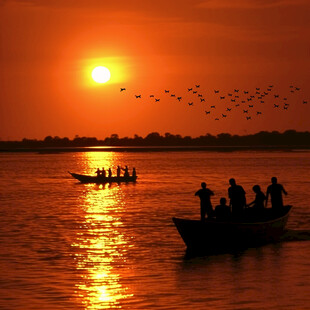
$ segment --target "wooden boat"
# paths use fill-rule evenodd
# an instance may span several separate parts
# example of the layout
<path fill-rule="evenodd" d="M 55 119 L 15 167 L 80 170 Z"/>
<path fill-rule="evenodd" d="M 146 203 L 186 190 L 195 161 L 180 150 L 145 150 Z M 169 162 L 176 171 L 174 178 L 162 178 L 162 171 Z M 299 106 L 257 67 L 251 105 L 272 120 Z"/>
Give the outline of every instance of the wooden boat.
<path fill-rule="evenodd" d="M 292 206 L 284 206 L 280 212 L 276 212 L 270 208 L 262 210 L 261 214 L 257 214 L 253 208 L 244 209 L 244 215 L 237 220 L 232 219 L 224 221 L 221 221 L 214 218 L 208 219 L 204 221 L 175 218 L 172 219 L 178 231 L 186 245 L 188 251 L 198 252 L 219 252 L 241 248 L 256 246 L 276 241 L 280 238 L 284 231 Z"/>
<path fill-rule="evenodd" d="M 91 183 L 102 184 L 116 182 L 114 183 L 127 182 L 134 182 L 137 180 L 137 176 L 131 176 L 127 177 L 121 176 L 120 177 L 114 176 L 110 177 L 96 176 L 84 175 L 80 174 L 72 173 L 68 171 L 71 175 L 74 178 L 78 180 L 82 183 Z"/>

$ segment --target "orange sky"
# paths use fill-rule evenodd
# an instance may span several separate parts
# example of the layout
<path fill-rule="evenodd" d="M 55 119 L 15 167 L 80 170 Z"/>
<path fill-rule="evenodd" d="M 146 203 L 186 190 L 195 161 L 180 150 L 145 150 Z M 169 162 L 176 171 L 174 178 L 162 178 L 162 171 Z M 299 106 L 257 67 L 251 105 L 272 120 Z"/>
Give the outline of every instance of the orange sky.
<path fill-rule="evenodd" d="M 117 132 L 121 137 L 137 134 L 143 136 L 151 132 L 169 133 L 195 136 L 225 132 L 236 134 L 254 133 L 263 130 L 310 130 L 310 5 L 308 0 L 277 0 L 273 1 L 255 0 L 166 1 L 44 0 L 1 0 L 0 5 L 0 140 L 19 140 L 25 137 L 42 139 L 48 135 L 72 138 L 76 135 L 103 138 Z M 91 68 L 101 65 L 110 69 L 112 78 L 107 84 L 97 84 L 91 80 Z M 255 88 L 268 93 L 261 103 Z M 201 84 L 195 95 L 186 88 L 195 88 L 195 84 Z M 172 93 L 183 98 L 179 101 L 171 96 Z M 256 96 L 252 101 L 246 101 L 250 95 Z M 269 85 L 273 85 L 272 91 L 266 91 Z M 135 94 L 141 94 L 142 99 L 136 99 Z M 161 101 L 155 103 L 152 94 Z M 120 92 L 120 87 L 126 87 L 126 91 Z M 219 90 L 219 94 L 214 94 L 214 89 Z"/>

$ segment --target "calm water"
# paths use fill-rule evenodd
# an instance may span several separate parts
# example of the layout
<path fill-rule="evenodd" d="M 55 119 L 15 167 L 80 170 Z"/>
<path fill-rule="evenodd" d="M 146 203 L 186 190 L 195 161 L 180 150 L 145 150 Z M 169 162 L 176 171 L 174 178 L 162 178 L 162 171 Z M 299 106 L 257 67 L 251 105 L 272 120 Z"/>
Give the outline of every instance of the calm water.
<path fill-rule="evenodd" d="M 201 152 L 116 153 L 110 152 L 84 152 L 86 153 L 38 154 L 32 153 L 0 154 L 0 245 L 0 309 L 228 309 L 310 309 L 310 219 L 309 215 L 310 197 L 310 152 L 235 152 L 231 153 Z M 246 189 L 248 201 L 253 199 L 252 186 L 259 183 L 265 191 L 271 176 L 276 176 L 288 192 L 285 203 L 295 205 L 288 224 L 290 232 L 286 242 L 251 249 L 238 253 L 185 259 L 185 247 L 171 220 L 172 216 L 199 218 L 199 202 L 193 193 L 200 187 L 200 181 L 206 181 L 215 194 L 213 205 L 217 204 L 220 197 L 227 195 L 228 179 L 233 176 Z M 136 184 L 107 185 L 79 184 L 66 171 L 93 174 L 97 167 L 115 167 L 119 164 L 137 168 L 139 180 Z"/>

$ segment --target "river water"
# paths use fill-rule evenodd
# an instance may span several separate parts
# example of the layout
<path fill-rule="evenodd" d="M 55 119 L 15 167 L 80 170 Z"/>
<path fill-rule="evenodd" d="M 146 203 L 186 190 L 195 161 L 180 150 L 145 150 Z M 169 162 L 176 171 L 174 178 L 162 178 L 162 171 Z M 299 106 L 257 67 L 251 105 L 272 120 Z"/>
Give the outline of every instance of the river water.
<path fill-rule="evenodd" d="M 67 152 L 56 154 L 18 153 L 0 153 L 0 309 L 237 309 L 310 309 L 310 211 L 310 153 L 306 151 L 286 152 L 243 151 L 239 152 L 210 152 L 204 151 L 164 152 Z M 289 194 L 284 197 L 285 203 L 294 205 L 287 227 L 289 231 L 283 242 L 233 253 L 187 258 L 185 254 L 185 246 L 171 220 L 172 216 L 199 219 L 199 200 L 194 195 L 204 180 L 215 193 L 212 202 L 215 206 L 221 197 L 227 197 L 228 179 L 233 177 L 245 188 L 248 201 L 254 200 L 253 185 L 259 184 L 265 192 L 272 176 L 276 176 Z M 138 183 L 103 185 L 81 184 L 70 176 L 67 171 L 92 175 L 98 167 L 112 167 L 114 172 L 117 165 L 137 167 Z"/>

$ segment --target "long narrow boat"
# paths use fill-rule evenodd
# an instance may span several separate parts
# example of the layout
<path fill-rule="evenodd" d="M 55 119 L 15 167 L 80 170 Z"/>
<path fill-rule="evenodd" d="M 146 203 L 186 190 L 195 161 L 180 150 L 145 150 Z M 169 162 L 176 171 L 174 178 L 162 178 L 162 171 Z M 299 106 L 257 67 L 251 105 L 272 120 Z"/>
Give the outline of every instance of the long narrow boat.
<path fill-rule="evenodd" d="M 281 237 L 284 231 L 292 206 L 284 206 L 280 212 L 275 212 L 270 208 L 263 210 L 263 213 L 257 214 L 253 208 L 246 209 L 242 218 L 235 220 L 233 219 L 225 221 L 221 221 L 213 218 L 203 221 L 199 220 L 193 220 L 177 218 L 173 217 L 172 219 L 178 231 L 186 245 L 188 251 L 197 252 L 220 252 L 228 250 L 232 250 L 238 248 L 245 248 L 264 244 L 276 241 Z"/>
<path fill-rule="evenodd" d="M 84 175 L 80 174 L 72 173 L 68 171 L 71 175 L 74 178 L 78 180 L 82 183 L 91 183 L 102 184 L 116 182 L 114 183 L 127 182 L 134 182 L 137 180 L 137 176 L 131 176 L 127 177 L 121 176 L 120 177 L 114 176 L 110 177 L 96 176 Z"/>

